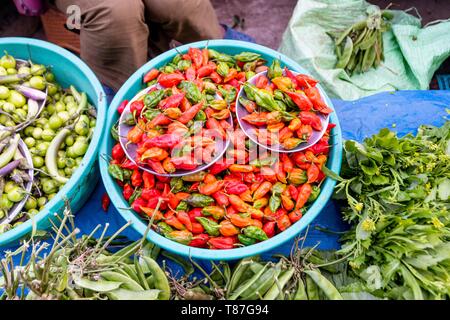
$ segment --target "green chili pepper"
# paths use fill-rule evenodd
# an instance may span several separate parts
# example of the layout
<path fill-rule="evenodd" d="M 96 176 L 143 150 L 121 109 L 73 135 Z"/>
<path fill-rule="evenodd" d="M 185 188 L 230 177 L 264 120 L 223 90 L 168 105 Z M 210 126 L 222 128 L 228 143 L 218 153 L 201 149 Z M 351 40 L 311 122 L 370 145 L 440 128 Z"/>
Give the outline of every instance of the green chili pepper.
<path fill-rule="evenodd" d="M 133 171 L 129 169 L 123 169 L 123 173 L 124 181 L 130 180 L 132 175 Z"/>
<path fill-rule="evenodd" d="M 284 102 L 279 100 L 275 100 L 275 101 L 277 104 L 279 109 L 283 111 L 286 111 L 287 110 L 287 106 Z M 283 121 L 291 121 L 289 120 L 284 120 L 283 118 Z"/>
<path fill-rule="evenodd" d="M 226 77 L 228 75 L 229 71 L 229 67 L 227 63 L 223 62 L 219 62 L 216 69 L 217 73 L 223 77 Z"/>
<path fill-rule="evenodd" d="M 290 108 L 296 110 L 298 110 L 298 108 L 292 99 L 285 93 L 283 93 L 283 95 L 284 97 L 282 101 Z"/>
<path fill-rule="evenodd" d="M 119 141 L 118 128 L 118 121 L 112 126 L 111 131 L 110 131 L 112 136 L 115 141 Z"/>
<path fill-rule="evenodd" d="M 127 115 L 126 113 L 123 121 L 123 123 L 128 125 L 131 126 L 135 125 L 136 124 L 136 120 L 133 114 L 129 113 Z"/>
<path fill-rule="evenodd" d="M 233 87 L 228 90 L 225 89 L 221 86 L 219 86 L 218 89 L 221 93 L 223 97 L 228 104 L 230 104 L 235 101 L 237 94 L 237 89 Z"/>
<path fill-rule="evenodd" d="M 154 119 L 154 118 L 160 114 L 161 114 L 161 111 L 158 109 L 148 109 L 144 111 L 143 116 L 144 117 L 148 120 L 150 121 Z"/>
<path fill-rule="evenodd" d="M 158 80 L 156 79 L 155 79 L 151 80 L 151 81 L 147 83 L 147 87 L 150 87 L 156 84 L 157 84 Z"/>
<path fill-rule="evenodd" d="M 286 186 L 286 185 L 280 182 L 278 182 L 273 185 L 271 190 L 273 194 L 279 195 L 280 194 L 285 190 Z"/>
<path fill-rule="evenodd" d="M 178 177 L 175 177 L 170 180 L 170 185 L 172 193 L 176 193 L 181 192 L 184 188 L 184 184 L 182 178 Z"/>
<path fill-rule="evenodd" d="M 256 60 L 260 57 L 260 54 L 259 54 L 252 52 L 242 52 L 234 56 L 234 60 L 235 59 L 242 62 L 250 62 Z"/>
<path fill-rule="evenodd" d="M 261 159 L 257 158 L 251 161 L 249 164 L 258 168 L 264 167 L 267 166 L 271 166 L 276 162 L 277 158 L 273 157 L 266 157 L 268 158 Z"/>
<path fill-rule="evenodd" d="M 212 49 L 208 49 L 209 57 L 210 58 L 214 60 L 225 62 L 233 63 L 233 64 L 235 63 L 235 59 L 231 56 L 227 54 L 217 52 L 217 51 Z"/>
<path fill-rule="evenodd" d="M 188 205 L 185 201 L 181 201 L 176 208 L 175 211 L 186 211 L 184 212 L 188 211 Z"/>
<path fill-rule="evenodd" d="M 215 202 L 214 198 L 204 195 L 197 193 L 193 193 L 190 197 L 186 199 L 186 202 L 190 205 L 194 207 L 203 207 L 211 205 Z"/>
<path fill-rule="evenodd" d="M 205 112 L 202 110 L 200 110 L 196 115 L 194 118 L 196 121 L 206 121 L 207 117 Z"/>
<path fill-rule="evenodd" d="M 145 95 L 144 99 L 144 103 L 146 107 L 151 108 L 155 108 L 163 98 L 165 93 L 165 91 L 163 90 L 154 90 L 156 91 L 152 91 Z"/>
<path fill-rule="evenodd" d="M 173 231 L 173 228 L 166 223 L 161 221 L 162 222 L 158 222 L 157 227 L 157 232 L 164 235 L 165 236 L 169 233 Z"/>
<path fill-rule="evenodd" d="M 272 212 L 276 212 L 279 207 L 280 207 L 281 203 L 281 197 L 276 194 L 272 194 L 272 195 L 269 200 L 269 208 L 271 211 Z"/>
<path fill-rule="evenodd" d="M 317 198 L 319 196 L 320 192 L 321 191 L 319 187 L 314 185 L 312 188 L 312 192 L 307 202 L 314 202 Z"/>
<path fill-rule="evenodd" d="M 253 85 L 248 83 L 244 83 L 244 89 L 246 93 L 248 98 L 255 101 L 258 106 L 262 107 L 268 111 L 281 111 L 273 96 L 268 92 L 264 90 L 260 89 L 259 89 Z"/>
<path fill-rule="evenodd" d="M 264 231 L 260 228 L 255 226 L 249 226 L 243 229 L 243 233 L 248 237 L 261 241 L 267 240 L 268 238 L 268 237 Z"/>
<path fill-rule="evenodd" d="M 117 164 L 110 164 L 108 167 L 108 171 L 109 173 L 112 177 L 121 181 L 124 181 L 124 176 L 123 169 Z"/>
<path fill-rule="evenodd" d="M 141 196 L 142 192 L 143 191 L 139 188 L 137 189 L 135 189 L 133 193 L 129 199 L 128 202 L 131 204 L 137 199 Z"/>
<path fill-rule="evenodd" d="M 203 217 L 196 217 L 196 219 L 204 228 L 206 232 L 207 233 L 211 236 L 219 236 L 220 234 L 219 230 L 220 228 L 219 224 L 207 218 Z"/>
<path fill-rule="evenodd" d="M 177 68 L 181 71 L 186 71 L 191 65 L 192 64 L 191 61 L 187 60 L 180 60 L 177 65 Z"/>
<path fill-rule="evenodd" d="M 243 244 L 246 246 L 252 245 L 256 243 L 256 239 L 249 237 L 243 234 L 239 234 L 238 236 L 238 240 Z"/>
<path fill-rule="evenodd" d="M 248 80 L 255 76 L 257 74 L 253 71 L 246 71 L 245 74 L 246 80 Z"/>
<path fill-rule="evenodd" d="M 198 103 L 202 98 L 202 94 L 199 88 L 193 82 L 189 81 L 182 81 L 181 86 L 184 90 L 186 94 L 186 98 L 193 103 Z"/>
<path fill-rule="evenodd" d="M 172 59 L 172 63 L 174 64 L 178 64 L 181 60 L 182 59 L 182 55 L 180 54 L 176 54 L 174 58 Z"/>
<path fill-rule="evenodd" d="M 271 79 L 276 78 L 274 77 L 279 77 L 283 76 L 283 71 L 280 65 L 280 61 L 276 59 L 274 59 L 268 70 L 267 76 Z"/>

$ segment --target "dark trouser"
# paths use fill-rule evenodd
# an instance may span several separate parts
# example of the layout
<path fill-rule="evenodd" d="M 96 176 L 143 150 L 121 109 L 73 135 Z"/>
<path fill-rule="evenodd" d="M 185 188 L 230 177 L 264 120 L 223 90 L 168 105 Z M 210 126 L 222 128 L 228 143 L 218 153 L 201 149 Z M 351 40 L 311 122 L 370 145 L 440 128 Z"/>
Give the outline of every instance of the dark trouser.
<path fill-rule="evenodd" d="M 55 3 L 59 10 L 66 12 L 68 6 L 73 5 L 79 6 L 81 10 L 81 57 L 93 70 L 99 77 L 102 82 L 117 91 L 127 78 L 148 60 L 148 50 L 149 46 L 158 53 L 168 50 L 170 41 L 174 40 L 184 43 L 208 39 L 215 39 L 222 38 L 224 32 L 218 22 L 214 9 L 208 0 L 56 0 Z"/>

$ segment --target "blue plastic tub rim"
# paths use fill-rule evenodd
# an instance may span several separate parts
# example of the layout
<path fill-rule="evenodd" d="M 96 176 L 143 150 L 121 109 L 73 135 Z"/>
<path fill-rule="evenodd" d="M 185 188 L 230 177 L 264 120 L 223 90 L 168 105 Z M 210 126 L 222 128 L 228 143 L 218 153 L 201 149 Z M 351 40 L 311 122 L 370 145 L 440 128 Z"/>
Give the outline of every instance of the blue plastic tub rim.
<path fill-rule="evenodd" d="M 76 187 L 78 182 L 94 164 L 97 159 L 97 155 L 99 144 L 94 142 L 101 142 L 105 120 L 105 113 L 107 109 L 105 93 L 99 80 L 90 68 L 78 57 L 66 49 L 45 41 L 35 39 L 16 37 L 0 38 L 0 45 L 11 44 L 22 44 L 44 48 L 54 52 L 72 61 L 77 64 L 79 69 L 90 81 L 98 95 L 98 99 L 95 104 L 97 111 L 97 116 L 96 125 L 92 139 L 88 149 L 80 165 L 74 174 L 64 186 L 46 205 L 44 210 L 40 211 L 37 215 L 14 228 L 0 235 L 0 244 L 7 244 L 11 243 L 11 239 L 18 239 L 23 237 L 31 232 L 34 224 L 38 226 L 42 222 L 49 218 L 55 214 L 55 209 L 59 201 L 63 201 L 62 197 L 67 195 L 68 191 Z M 39 63 L 39 61 L 34 62 Z"/>
<path fill-rule="evenodd" d="M 215 250 L 190 247 L 168 239 L 151 230 L 147 235 L 148 240 L 167 250 L 186 257 L 208 260 L 235 260 L 250 256 L 254 256 L 277 247 L 297 236 L 311 223 L 325 206 L 332 195 L 336 182 L 327 177 L 323 185 L 322 190 L 319 196 L 303 217 L 289 228 L 268 240 L 249 246 L 226 250 Z M 141 82 L 144 74 L 154 67 L 159 67 L 170 60 L 178 53 L 184 53 L 191 47 L 207 47 L 216 49 L 239 46 L 243 50 L 251 50 L 281 59 L 282 63 L 289 68 L 299 72 L 309 74 L 306 70 L 293 60 L 274 50 L 257 44 L 234 40 L 210 40 L 196 42 L 177 47 L 162 54 L 151 60 L 135 72 L 122 86 L 111 103 L 106 123 L 106 128 L 111 128 L 114 123 L 117 108 L 136 82 Z M 118 191 L 118 186 L 108 173 L 108 165 L 102 157 L 109 154 L 108 146 L 109 132 L 104 135 L 101 145 L 99 155 L 99 162 L 102 179 L 114 205 L 124 219 L 132 223 L 132 227 L 140 234 L 144 234 L 148 225 L 135 213 L 128 209 L 129 205 Z M 332 141 L 334 145 L 329 155 L 328 168 L 339 174 L 342 161 L 342 134 L 336 112 L 332 112 L 330 120 L 337 126 L 333 129 L 334 136 Z M 325 97 L 328 105 L 334 110 L 334 106 L 329 98 Z M 317 86 L 324 92 L 320 85 Z"/>

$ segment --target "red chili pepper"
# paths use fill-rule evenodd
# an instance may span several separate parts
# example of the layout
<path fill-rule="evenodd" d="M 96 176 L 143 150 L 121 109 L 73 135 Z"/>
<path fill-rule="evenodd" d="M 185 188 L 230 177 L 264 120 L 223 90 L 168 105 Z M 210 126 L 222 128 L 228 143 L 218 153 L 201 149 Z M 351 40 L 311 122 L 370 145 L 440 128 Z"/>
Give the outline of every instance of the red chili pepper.
<path fill-rule="evenodd" d="M 300 110 L 305 111 L 309 111 L 312 109 L 313 105 L 311 101 L 309 99 L 304 93 L 296 92 L 286 92 L 286 93 L 293 101 L 299 108 Z"/>
<path fill-rule="evenodd" d="M 210 78 L 214 81 L 214 83 L 218 84 L 222 83 L 223 80 L 221 76 L 215 71 L 210 74 Z"/>
<path fill-rule="evenodd" d="M 294 87 L 294 89 L 297 89 L 299 85 L 296 77 L 286 66 L 284 70 L 285 71 L 285 75 L 289 78 L 290 78 L 292 83 Z"/>
<path fill-rule="evenodd" d="M 134 191 L 130 184 L 126 183 L 128 184 L 125 184 L 122 192 L 123 196 L 124 197 L 126 201 L 128 201 L 132 195 Z"/>
<path fill-rule="evenodd" d="M 237 242 L 237 241 L 236 237 L 217 237 L 213 238 L 210 238 L 208 242 L 210 249 L 232 249 Z"/>
<path fill-rule="evenodd" d="M 107 212 L 111 201 L 107 193 L 106 192 L 102 195 L 101 202 L 103 211 Z"/>
<path fill-rule="evenodd" d="M 153 68 L 144 76 L 143 81 L 145 83 L 147 83 L 157 78 L 159 74 L 159 71 L 157 69 Z"/>
<path fill-rule="evenodd" d="M 112 149 L 112 154 L 111 154 L 113 159 L 118 161 L 120 162 L 124 159 L 125 155 L 124 151 L 120 143 L 117 143 Z"/>
<path fill-rule="evenodd" d="M 289 185 L 288 188 L 291 198 L 295 201 L 297 200 L 298 196 L 298 192 L 297 188 L 293 185 Z"/>
<path fill-rule="evenodd" d="M 128 103 L 128 100 L 124 100 L 124 102 L 123 100 L 119 106 L 118 106 L 117 110 L 119 114 L 123 114 L 122 113 L 126 107 Z"/>
<path fill-rule="evenodd" d="M 317 144 L 315 144 L 309 148 L 308 149 L 316 155 L 323 154 L 328 154 L 329 152 L 330 147 L 328 143 L 319 141 Z"/>
<path fill-rule="evenodd" d="M 291 223 L 294 223 L 301 219 L 303 215 L 301 210 L 295 210 L 291 212 L 288 215 L 289 218 Z"/>
<path fill-rule="evenodd" d="M 282 153 L 281 155 L 281 159 L 284 171 L 289 173 L 290 172 L 291 172 L 294 166 L 293 162 L 292 161 L 289 156 L 285 153 Z"/>
<path fill-rule="evenodd" d="M 195 117 L 197 113 L 201 110 L 203 106 L 203 102 L 201 102 L 197 104 L 192 106 L 181 115 L 177 120 L 182 123 L 185 124 L 187 123 Z"/>
<path fill-rule="evenodd" d="M 248 186 L 243 183 L 237 182 L 231 181 L 233 182 L 228 182 L 225 187 L 224 190 L 226 193 L 231 194 L 239 195 L 249 190 Z"/>
<path fill-rule="evenodd" d="M 258 77 L 257 78 L 255 84 L 256 87 L 260 89 L 265 88 L 268 84 L 268 78 L 266 76 L 262 75 Z"/>
<path fill-rule="evenodd" d="M 270 222 L 266 222 L 263 226 L 263 230 L 269 238 L 273 237 L 275 234 L 275 230 L 276 222 L 274 221 L 268 221 Z"/>
<path fill-rule="evenodd" d="M 198 189 L 199 193 L 203 194 L 204 195 L 211 195 L 222 189 L 225 183 L 225 181 L 223 180 L 217 180 L 217 181 L 207 184 L 203 184 L 199 185 Z"/>
<path fill-rule="evenodd" d="M 197 168 L 198 164 L 194 162 L 194 161 L 189 154 L 188 156 L 179 157 L 175 157 L 171 158 L 171 161 L 173 164 L 177 169 L 188 170 L 192 170 L 196 168 Z"/>
<path fill-rule="evenodd" d="M 162 126 L 169 125 L 172 121 L 171 119 L 163 114 L 158 114 L 157 116 L 150 121 L 147 125 L 148 129 L 152 129 L 158 126 Z"/>
<path fill-rule="evenodd" d="M 147 138 L 144 142 L 144 148 L 158 147 L 159 148 L 168 148 L 170 149 L 174 147 L 182 141 L 182 139 L 179 135 L 173 134 L 163 134 L 163 135 L 148 139 Z"/>
<path fill-rule="evenodd" d="M 141 207 L 147 207 L 147 203 L 144 199 L 140 198 L 139 198 L 135 200 L 134 201 L 131 206 L 132 206 L 133 210 L 140 214 L 142 213 Z"/>
<path fill-rule="evenodd" d="M 144 184 L 144 188 L 146 189 L 150 189 L 154 187 L 155 185 L 155 179 L 154 175 L 146 171 L 143 171 L 142 176 L 142 177 Z"/>
<path fill-rule="evenodd" d="M 185 76 L 186 80 L 191 81 L 192 81 L 196 79 L 196 68 L 194 66 L 190 66 L 192 67 L 187 68 L 185 72 Z"/>
<path fill-rule="evenodd" d="M 212 165 L 209 170 L 210 174 L 216 175 L 226 170 L 227 170 L 230 165 L 222 158 L 217 162 Z"/>
<path fill-rule="evenodd" d="M 324 114 L 329 114 L 333 112 L 333 110 L 327 106 L 320 93 L 317 87 L 310 87 L 303 90 L 313 104 L 315 110 L 316 110 Z"/>
<path fill-rule="evenodd" d="M 189 217 L 192 223 L 193 222 L 197 222 L 196 218 L 198 217 L 202 217 L 203 216 L 202 212 L 202 208 L 194 208 L 188 212 Z"/>
<path fill-rule="evenodd" d="M 197 70 L 197 75 L 200 79 L 201 78 L 211 75 L 216 69 L 216 66 L 211 64 L 208 64 L 203 66 Z"/>
<path fill-rule="evenodd" d="M 144 200 L 148 201 L 153 198 L 157 198 L 161 196 L 161 192 L 159 190 L 155 189 L 150 189 L 144 188 L 142 191 L 141 196 Z"/>
<path fill-rule="evenodd" d="M 199 68 L 202 66 L 203 61 L 203 57 L 202 52 L 201 50 L 197 48 L 192 47 L 188 49 L 188 54 L 191 58 L 192 62 L 197 70 Z"/>
<path fill-rule="evenodd" d="M 314 87 L 319 81 L 305 74 L 300 74 L 296 76 L 296 79 L 299 86 L 305 88 Z"/>
<path fill-rule="evenodd" d="M 192 222 L 192 233 L 195 234 L 200 234 L 204 232 L 204 228 L 201 223 L 197 222 Z"/>
<path fill-rule="evenodd" d="M 163 110 L 171 108 L 177 108 L 185 97 L 185 93 L 177 93 L 179 94 L 174 94 L 161 101 L 158 106 L 159 106 L 159 108 Z"/>
<path fill-rule="evenodd" d="M 301 113 L 300 111 L 300 119 L 302 122 L 302 124 L 311 125 L 313 129 L 317 131 L 321 131 L 322 129 L 322 124 L 320 119 L 315 113 L 306 111 L 302 111 Z"/>
<path fill-rule="evenodd" d="M 215 200 L 219 206 L 225 206 L 225 207 L 229 205 L 229 202 L 228 197 L 225 193 L 221 191 L 217 191 L 211 195 Z"/>
<path fill-rule="evenodd" d="M 278 161 L 274 164 L 274 170 L 276 174 L 278 181 L 279 181 L 285 184 L 287 183 L 286 176 L 286 172 L 285 172 L 282 164 Z"/>
<path fill-rule="evenodd" d="M 287 229 L 287 228 L 291 226 L 291 222 L 288 216 L 288 215 L 284 214 L 286 215 L 281 216 L 277 221 L 277 225 L 279 230 L 283 231 Z"/>
<path fill-rule="evenodd" d="M 133 102 L 132 102 L 130 106 L 130 112 L 136 116 L 137 117 L 139 117 L 141 114 L 142 109 L 145 107 L 144 102 L 141 100 L 137 100 Z"/>
<path fill-rule="evenodd" d="M 188 245 L 194 247 L 206 248 L 208 242 L 210 238 L 208 234 L 203 233 L 197 235 L 192 239 Z"/>
<path fill-rule="evenodd" d="M 224 129 L 221 126 L 218 120 L 214 118 L 209 118 L 206 122 L 206 127 L 211 130 L 215 130 L 215 132 L 217 132 L 222 140 L 225 140 L 226 138 L 226 133 Z"/>
<path fill-rule="evenodd" d="M 164 87 L 169 88 L 176 86 L 183 80 L 185 80 L 185 78 L 182 74 L 178 73 L 172 73 L 168 74 L 164 73 L 161 73 L 158 77 L 158 83 Z"/>
<path fill-rule="evenodd" d="M 154 172 L 162 174 L 165 174 L 166 172 L 161 163 L 162 162 L 157 161 L 153 161 L 149 159 L 146 160 L 146 161 L 149 166 Z"/>
<path fill-rule="evenodd" d="M 132 186 L 137 187 L 141 186 L 143 182 L 142 176 L 139 170 L 138 169 L 134 169 L 132 174 L 131 177 L 131 182 Z"/>

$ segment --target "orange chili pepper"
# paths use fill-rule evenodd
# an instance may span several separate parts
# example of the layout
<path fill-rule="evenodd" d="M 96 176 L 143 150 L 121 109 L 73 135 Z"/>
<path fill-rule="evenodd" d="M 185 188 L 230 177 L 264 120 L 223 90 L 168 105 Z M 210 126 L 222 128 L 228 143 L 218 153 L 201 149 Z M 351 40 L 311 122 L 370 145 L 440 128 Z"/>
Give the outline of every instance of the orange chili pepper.
<path fill-rule="evenodd" d="M 257 182 L 259 181 L 252 183 L 250 187 L 250 191 L 253 193 L 254 192 L 258 189 L 261 184 L 261 182 Z"/>
<path fill-rule="evenodd" d="M 319 176 L 320 169 L 319 168 L 316 164 L 312 163 L 308 169 L 307 170 L 308 183 L 313 183 L 317 181 Z"/>
<path fill-rule="evenodd" d="M 287 92 L 292 90 L 294 86 L 292 81 L 289 77 L 285 77 L 281 76 L 282 77 L 276 77 L 271 80 L 275 85 L 276 87 L 282 91 Z"/>
<path fill-rule="evenodd" d="M 255 219 L 251 219 L 251 224 L 249 225 L 257 227 L 261 229 L 262 229 L 263 225 L 263 223 L 259 220 Z"/>
<path fill-rule="evenodd" d="M 262 211 L 258 209 L 253 207 L 249 207 L 247 211 L 247 212 L 251 214 L 251 217 L 252 219 L 261 220 L 264 218 L 264 213 Z"/>
<path fill-rule="evenodd" d="M 224 220 L 220 222 L 220 226 L 219 231 L 223 236 L 234 236 L 238 234 L 239 234 L 239 229 L 229 221 L 228 220 Z"/>
<path fill-rule="evenodd" d="M 212 183 L 217 181 L 217 180 L 215 176 L 209 173 L 207 174 L 206 174 L 203 180 L 204 183 L 207 184 Z"/>
<path fill-rule="evenodd" d="M 192 106 L 181 115 L 177 120 L 182 123 L 185 124 L 187 123 L 195 117 L 197 113 L 201 110 L 203 106 L 203 102 L 201 102 L 197 104 Z"/>
<path fill-rule="evenodd" d="M 185 225 L 176 217 L 172 211 L 171 211 L 167 213 L 166 213 L 164 222 L 165 222 L 169 225 L 179 230 L 183 230 L 186 229 Z"/>
<path fill-rule="evenodd" d="M 285 172 L 282 164 L 278 161 L 274 164 L 274 170 L 276 174 L 278 181 L 279 181 L 285 184 L 287 183 L 286 176 L 286 172 Z"/>
<path fill-rule="evenodd" d="M 195 234 L 200 234 L 204 232 L 204 228 L 201 223 L 197 222 L 193 222 L 191 223 L 192 225 L 192 233 Z"/>
<path fill-rule="evenodd" d="M 144 132 L 141 128 L 139 124 L 135 126 L 128 132 L 127 136 L 127 140 L 132 142 L 136 144 L 140 142 L 142 139 Z"/>
<path fill-rule="evenodd" d="M 146 214 L 149 218 L 153 218 L 154 221 L 158 221 L 164 218 L 161 212 L 160 211 L 156 211 L 155 209 L 147 207 L 143 207 L 141 206 L 140 208 L 142 212 Z"/>
<path fill-rule="evenodd" d="M 282 143 L 282 144 L 284 148 L 290 150 L 296 148 L 300 143 L 304 142 L 304 140 L 297 138 L 290 137 L 290 138 L 285 139 Z"/>
<path fill-rule="evenodd" d="M 269 80 L 266 76 L 262 75 L 258 76 L 260 77 L 257 77 L 255 84 L 256 87 L 260 89 L 265 88 L 268 84 Z"/>
<path fill-rule="evenodd" d="M 277 181 L 276 173 L 272 168 L 268 167 L 263 167 L 260 169 L 260 173 L 264 178 L 264 179 L 272 183 L 276 183 Z"/>
<path fill-rule="evenodd" d="M 200 184 L 198 188 L 199 193 L 203 194 L 204 195 L 211 195 L 216 192 L 222 189 L 224 185 L 225 181 L 223 180 L 217 180 L 217 181 L 207 184 Z"/>
<path fill-rule="evenodd" d="M 172 173 L 176 171 L 176 169 L 172 162 L 170 157 L 168 157 L 163 160 L 162 165 L 165 171 L 169 173 Z"/>
<path fill-rule="evenodd" d="M 291 131 L 296 131 L 300 129 L 301 125 L 302 124 L 300 119 L 298 118 L 294 118 L 290 123 L 288 127 Z"/>
<path fill-rule="evenodd" d="M 246 165 L 232 164 L 229 168 L 230 171 L 233 172 L 240 172 L 244 173 L 253 172 L 254 170 L 253 166 L 249 165 Z"/>
<path fill-rule="evenodd" d="M 252 197 L 251 192 L 248 188 L 247 190 L 240 194 L 239 196 L 243 201 L 247 202 L 251 202 L 253 201 Z"/>
<path fill-rule="evenodd" d="M 244 202 L 239 196 L 231 194 L 230 196 L 229 194 L 229 199 L 230 203 L 237 211 L 242 212 L 247 212 L 247 211 L 250 206 L 250 205 Z"/>
<path fill-rule="evenodd" d="M 221 207 L 217 206 L 207 206 L 202 209 L 202 214 L 206 216 L 211 216 L 215 219 L 218 220 L 222 219 L 225 215 L 225 209 Z"/>
<path fill-rule="evenodd" d="M 211 130 L 215 130 L 219 135 L 222 139 L 226 139 L 226 133 L 225 131 L 220 124 L 217 119 L 210 117 L 206 122 L 206 127 Z"/>
<path fill-rule="evenodd" d="M 279 131 L 285 127 L 285 124 L 281 122 L 279 122 L 277 123 L 268 125 L 267 128 L 268 131 L 271 132 L 275 132 Z"/>
<path fill-rule="evenodd" d="M 293 132 L 287 127 L 284 127 L 284 128 L 280 130 L 278 140 L 279 138 L 279 142 L 282 143 L 286 140 L 292 137 L 293 136 Z"/>
<path fill-rule="evenodd" d="M 301 209 L 305 205 L 309 198 L 312 192 L 312 188 L 310 184 L 306 183 L 299 187 L 299 192 L 296 203 L 295 208 L 296 210 Z"/>
<path fill-rule="evenodd" d="M 174 195 L 177 197 L 181 202 L 181 200 L 185 200 L 190 197 L 190 193 L 184 192 L 179 192 Z"/>
<path fill-rule="evenodd" d="M 272 183 L 268 181 L 264 181 L 253 194 L 253 200 L 257 200 L 264 197 L 271 189 L 272 187 Z"/>
<path fill-rule="evenodd" d="M 141 158 L 141 162 L 142 161 L 149 159 L 153 161 L 161 161 L 165 159 L 169 156 L 168 152 L 161 148 L 155 147 L 153 147 L 148 149 L 142 154 Z"/>
<path fill-rule="evenodd" d="M 188 214 L 184 211 L 178 211 L 176 214 L 177 219 L 185 226 L 187 230 L 192 231 L 192 223 Z M 167 224 L 167 221 L 166 222 Z"/>
<path fill-rule="evenodd" d="M 234 68 L 230 68 L 228 73 L 226 77 L 223 80 L 224 83 L 226 83 L 230 81 L 236 77 L 238 73 L 236 69 Z"/>
<path fill-rule="evenodd" d="M 243 228 L 252 225 L 253 221 L 250 217 L 242 217 L 241 215 L 237 214 L 228 214 L 228 216 L 232 224 L 240 228 Z"/>
<path fill-rule="evenodd" d="M 159 74 L 159 70 L 152 68 L 144 77 L 143 82 L 146 83 L 147 83 L 157 78 Z"/>
<path fill-rule="evenodd" d="M 291 198 L 282 194 L 281 197 L 282 204 L 283 208 L 289 211 L 293 209 L 295 204 L 294 203 Z"/>

